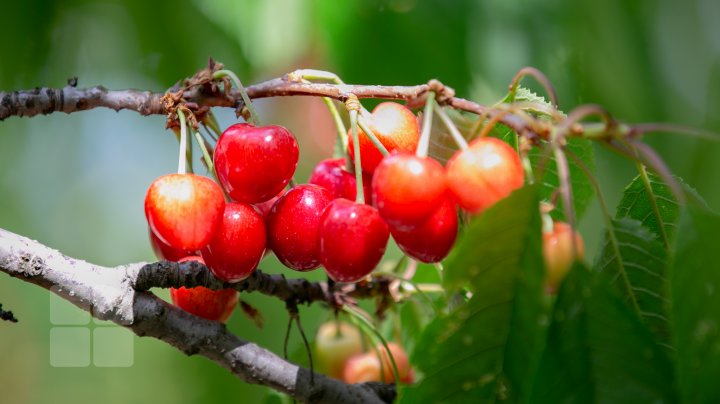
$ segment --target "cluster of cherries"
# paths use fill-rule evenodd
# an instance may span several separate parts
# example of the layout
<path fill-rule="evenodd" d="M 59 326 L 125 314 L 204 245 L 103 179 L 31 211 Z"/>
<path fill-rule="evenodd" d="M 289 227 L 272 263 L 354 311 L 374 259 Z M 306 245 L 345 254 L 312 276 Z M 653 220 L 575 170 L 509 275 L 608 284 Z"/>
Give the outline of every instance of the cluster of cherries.
<path fill-rule="evenodd" d="M 346 323 L 335 321 L 322 324 L 319 328 L 315 341 L 315 352 L 321 369 L 330 376 L 344 381 L 349 384 L 375 381 L 388 383 L 395 380 L 390 354 L 396 366 L 400 382 L 408 384 L 414 381 L 414 372 L 410 365 L 406 352 L 399 344 L 392 342 L 387 343 L 388 350 L 381 343 L 366 351 L 362 335 L 358 329 Z"/>
<path fill-rule="evenodd" d="M 384 156 L 366 133 L 358 131 L 361 173 L 352 173 L 344 158 L 324 160 L 315 167 L 307 184 L 294 185 L 286 191 L 298 164 L 299 152 L 296 140 L 288 130 L 279 126 L 257 126 L 241 123 L 230 126 L 219 137 L 213 156 L 214 170 L 220 185 L 206 177 L 184 173 L 165 175 L 155 180 L 147 191 L 144 207 L 154 249 L 160 258 L 176 261 L 199 260 L 206 264 L 217 278 L 227 282 L 239 282 L 253 273 L 266 251 L 272 251 L 285 266 L 298 271 L 307 271 L 323 266 L 329 277 L 337 282 L 357 282 L 372 272 L 383 256 L 390 234 L 405 255 L 426 263 L 438 262 L 447 256 L 455 241 L 458 229 L 458 206 L 471 215 L 481 212 L 524 184 L 524 172 L 518 155 L 508 144 L 495 138 L 481 137 L 455 153 L 445 166 L 419 152 L 420 133 L 416 117 L 409 109 L 397 103 L 383 102 L 365 117 L 375 137 L 389 153 Z M 171 290 L 173 302 L 186 310 L 210 319 L 225 321 L 238 301 L 233 290 L 215 291 L 199 288 Z M 348 135 L 348 155 L 355 159 L 353 136 Z M 361 179 L 365 197 L 358 198 L 357 179 Z"/>

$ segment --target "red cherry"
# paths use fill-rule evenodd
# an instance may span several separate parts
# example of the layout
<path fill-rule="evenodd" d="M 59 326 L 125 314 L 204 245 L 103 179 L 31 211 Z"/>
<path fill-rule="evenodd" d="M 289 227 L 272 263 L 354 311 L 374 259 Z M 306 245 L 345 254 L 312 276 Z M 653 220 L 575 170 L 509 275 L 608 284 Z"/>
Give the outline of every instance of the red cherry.
<path fill-rule="evenodd" d="M 211 241 L 201 252 L 208 266 L 217 278 L 227 282 L 237 282 L 246 278 L 254 271 L 263 255 L 266 243 L 266 231 L 262 216 L 252 205 L 240 203 L 228 203 L 225 208 L 221 223 Z"/>
<path fill-rule="evenodd" d="M 375 107 L 368 123 L 370 128 L 380 141 L 390 153 L 398 151 L 406 151 L 412 153 L 416 151 L 420 136 L 418 124 L 415 115 L 407 108 L 400 104 L 392 102 L 382 102 Z M 363 171 L 372 174 L 383 157 L 381 153 L 367 135 L 362 131 L 358 129 L 360 143 L 361 163 Z M 348 152 L 354 159 L 354 144 L 351 130 L 349 130 Z"/>
<path fill-rule="evenodd" d="M 311 184 L 303 184 L 295 187 L 285 193 L 273 206 L 267 218 L 268 244 L 280 261 L 291 269 L 302 271 L 306 271 L 317 268 L 320 264 L 320 254 L 319 235 L 320 219 L 325 208 L 333 199 L 332 194 L 325 188 Z"/>
<path fill-rule="evenodd" d="M 524 174 L 520 159 L 514 149 L 500 139 L 483 137 L 471 142 L 468 149 L 458 151 L 448 162 L 446 167 L 447 173 L 448 186 L 454 195 L 458 204 L 464 209 L 471 213 L 478 213 L 509 195 L 512 191 L 521 187 L 524 182 Z"/>
<path fill-rule="evenodd" d="M 438 208 L 426 221 L 417 227 L 407 230 L 403 230 L 391 227 L 391 234 L 402 251 L 410 257 L 426 263 L 440 262 L 448 255 L 456 239 L 458 228 L 458 219 L 454 201 L 446 195 Z"/>
<path fill-rule="evenodd" d="M 328 275 L 337 282 L 356 282 L 370 273 L 377 265 L 384 254 L 389 236 L 389 230 L 376 209 L 366 204 L 360 204 L 344 199 L 335 199 L 326 208 L 322 216 L 320 224 L 320 259 Z"/>
<path fill-rule="evenodd" d="M 284 127 L 274 125 L 259 127 L 243 123 L 230 126 L 225 130 L 219 139 L 215 150 L 214 159 L 215 168 L 219 181 L 233 200 L 246 203 L 256 203 L 266 201 L 279 193 L 289 182 L 297 166 L 299 153 L 296 138 Z"/>
<path fill-rule="evenodd" d="M 170 293 L 173 304 L 190 313 L 209 320 L 218 321 L 225 323 L 231 315 L 238 302 L 238 293 L 234 289 L 213 290 L 200 286 L 193 288 L 170 288 Z M 204 263 L 200 257 L 195 256 L 181 258 L 178 262 L 193 261 Z"/>
<path fill-rule="evenodd" d="M 192 174 L 169 174 L 157 178 L 148 189 L 145 200 L 145 212 L 147 220 L 152 232 L 164 243 L 178 250 L 195 251 L 207 245 L 219 224 L 225 204 L 223 192 L 217 184 L 208 178 Z"/>
<path fill-rule="evenodd" d="M 162 259 L 170 261 L 176 262 L 185 257 L 189 256 L 196 255 L 196 251 L 179 250 L 172 247 L 163 242 L 148 228 L 148 235 L 150 239 L 152 249 L 158 259 Z"/>
<path fill-rule="evenodd" d="M 343 198 L 355 201 L 357 192 L 355 175 L 346 170 L 345 158 L 338 158 L 336 159 L 327 159 L 322 161 L 314 168 L 308 181 L 308 183 L 319 185 L 327 189 L 333 194 L 334 198 Z M 363 184 L 365 196 L 365 200 L 371 202 L 371 188 L 372 176 L 363 172 Z"/>
<path fill-rule="evenodd" d="M 433 159 L 418 157 L 413 154 L 403 152 L 385 157 L 375 170 L 372 183 L 372 190 L 375 206 L 384 220 L 392 227 L 400 229 L 409 229 L 425 221 L 435 212 L 442 201 L 446 192 L 446 185 L 445 170 L 440 163 Z"/>

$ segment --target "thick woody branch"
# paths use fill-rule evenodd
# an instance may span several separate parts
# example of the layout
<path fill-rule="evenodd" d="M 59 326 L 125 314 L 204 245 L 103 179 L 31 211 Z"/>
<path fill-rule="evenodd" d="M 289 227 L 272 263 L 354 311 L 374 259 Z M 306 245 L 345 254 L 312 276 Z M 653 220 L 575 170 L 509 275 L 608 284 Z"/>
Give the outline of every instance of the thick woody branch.
<path fill-rule="evenodd" d="M 223 324 L 199 318 L 169 304 L 148 292 L 138 291 L 136 287 L 163 286 L 152 283 L 157 276 L 158 283 L 169 282 L 179 286 L 182 278 L 168 273 L 177 269 L 164 263 L 148 265 L 142 263 L 110 268 L 95 265 L 68 257 L 39 243 L 0 228 L 0 271 L 17 278 L 46 288 L 100 319 L 112 321 L 129 329 L 139 336 L 149 336 L 164 341 L 189 355 L 200 354 L 219 364 L 246 382 L 267 386 L 289 395 L 302 402 L 391 402 L 396 394 L 394 386 L 377 383 L 348 385 L 298 366 L 253 343 L 245 341 L 229 332 Z M 193 279 L 204 282 L 211 286 L 222 286 L 207 274 L 206 268 L 195 268 L 197 276 Z M 278 289 L 291 288 L 287 284 Z"/>
<path fill-rule="evenodd" d="M 58 112 L 71 113 L 96 108 L 109 108 L 117 111 L 125 109 L 135 111 L 143 115 L 168 114 L 161 99 L 166 93 L 153 93 L 148 91 L 126 90 L 109 90 L 101 86 L 83 89 L 69 85 L 62 88 L 40 88 L 9 92 L 0 92 L 0 121 L 12 116 L 27 117 Z M 352 93 L 359 98 L 374 98 L 404 100 L 414 106 L 424 103 L 424 98 L 428 91 L 444 91 L 446 87 L 434 80 L 427 84 L 412 86 L 346 85 L 319 83 L 304 83 L 293 79 L 291 74 L 246 87 L 249 95 L 252 99 L 283 96 L 312 96 L 333 98 L 344 102 Z M 207 107 L 223 107 L 242 108 L 243 102 L 239 92 L 233 91 L 226 95 L 216 89 L 212 90 L 207 86 L 198 85 L 185 90 L 182 95 L 186 102 Z M 465 99 L 452 96 L 451 89 L 448 95 L 439 98 L 443 104 L 457 109 L 479 114 L 487 113 L 488 118 L 495 116 L 499 111 L 487 111 L 487 107 Z M 500 119 L 500 123 L 504 124 L 519 133 L 533 134 L 535 129 L 518 116 L 508 113 Z"/>

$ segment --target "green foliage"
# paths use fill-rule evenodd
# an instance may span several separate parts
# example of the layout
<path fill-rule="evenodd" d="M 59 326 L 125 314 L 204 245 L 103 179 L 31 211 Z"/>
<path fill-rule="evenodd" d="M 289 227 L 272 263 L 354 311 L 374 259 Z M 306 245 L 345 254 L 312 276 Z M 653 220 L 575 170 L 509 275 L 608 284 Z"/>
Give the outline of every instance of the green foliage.
<path fill-rule="evenodd" d="M 683 218 L 678 234 L 678 246 L 671 272 L 673 305 L 672 311 L 674 326 L 675 345 L 677 349 L 677 376 L 683 402 L 704 403 L 720 402 L 720 391 L 717 386 L 720 369 L 720 292 L 720 254 L 716 244 L 720 238 L 720 216 L 702 211 L 692 211 Z"/>
<path fill-rule="evenodd" d="M 545 351 L 542 356 L 529 402 L 546 403 L 598 403 L 602 402 L 623 403 L 665 403 L 674 402 L 673 379 L 673 369 L 664 352 L 656 345 L 652 335 L 637 319 L 625 303 L 617 296 L 601 274 L 591 273 L 581 265 L 573 267 L 561 288 L 554 308 Z"/>
<path fill-rule="evenodd" d="M 465 286 L 472 295 L 469 301 L 433 321 L 423 333 L 412 357 L 413 362 L 425 376 L 420 384 L 404 391 L 401 402 L 415 402 L 431 396 L 434 401 L 462 402 L 470 400 L 477 402 L 492 402 L 500 390 L 507 396 L 517 398 L 525 394 L 532 374 L 531 370 L 543 332 L 542 268 L 539 213 L 536 187 L 527 187 L 518 191 L 488 210 L 469 225 L 451 257 L 447 259 L 445 284 L 460 294 Z"/>

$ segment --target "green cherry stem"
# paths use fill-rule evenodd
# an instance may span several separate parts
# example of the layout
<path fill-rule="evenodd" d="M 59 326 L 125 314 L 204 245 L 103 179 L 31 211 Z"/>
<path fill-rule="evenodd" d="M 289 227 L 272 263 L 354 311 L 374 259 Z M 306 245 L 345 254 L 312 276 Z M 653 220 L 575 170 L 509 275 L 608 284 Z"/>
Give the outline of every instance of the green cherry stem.
<path fill-rule="evenodd" d="M 325 81 L 341 85 L 346 84 L 334 73 L 320 70 L 312 69 L 300 69 L 292 72 L 306 80 L 313 81 Z"/>
<path fill-rule="evenodd" d="M 358 111 L 352 108 L 349 112 L 350 114 L 351 130 L 353 138 L 354 156 L 354 168 L 356 179 L 356 187 L 357 191 L 356 202 L 361 204 L 365 203 L 364 190 L 363 185 L 362 172 L 359 140 L 358 127 Z"/>
<path fill-rule="evenodd" d="M 430 91 L 427 96 L 424 111 L 423 124 L 418 146 L 416 152 L 416 156 L 423 158 L 427 157 L 429 149 L 429 143 L 431 131 L 433 112 L 435 101 L 436 92 Z"/>
<path fill-rule="evenodd" d="M 206 166 L 209 171 L 214 173 L 214 169 L 213 160 L 205 142 L 206 142 L 199 131 L 195 131 L 191 129 L 191 131 L 194 135 L 202 152 L 204 162 Z"/>
<path fill-rule="evenodd" d="M 210 129 L 208 132 L 216 142 L 222 133 L 218 122 L 211 110 L 206 114 L 206 118 L 203 123 L 205 127 Z"/>
<path fill-rule="evenodd" d="M 239 79 L 237 75 L 233 72 L 226 69 L 216 71 L 213 75 L 213 79 L 217 79 L 221 78 L 225 76 L 230 77 L 234 84 L 236 86 L 242 97 L 243 101 L 250 112 L 252 123 L 257 126 L 261 126 L 260 120 L 258 115 L 246 90 Z"/>
<path fill-rule="evenodd" d="M 337 134 L 337 140 L 335 144 L 333 157 L 337 158 L 342 156 L 346 154 L 348 144 L 347 137 L 347 130 L 344 124 L 337 108 L 334 103 L 330 98 L 326 97 L 322 97 L 323 101 L 326 105 L 333 119 L 335 126 Z"/>
<path fill-rule="evenodd" d="M 455 125 L 449 117 L 445 112 L 441 106 L 434 101 L 434 110 L 438 115 L 441 119 L 444 125 L 446 126 L 454 140 L 457 144 L 462 150 L 468 150 L 468 143 L 459 131 Z"/>
<path fill-rule="evenodd" d="M 178 174 L 187 174 L 187 134 L 186 120 L 185 115 L 179 107 L 176 111 L 180 122 L 180 141 L 178 163 Z"/>
<path fill-rule="evenodd" d="M 368 319 L 357 311 L 344 304 L 342 310 L 349 315 L 349 317 L 354 324 L 361 328 L 366 335 L 376 338 L 382 344 L 386 351 L 390 360 L 395 381 L 399 381 L 400 380 L 397 366 L 393 355 L 389 348 L 387 341 L 382 335 Z M 382 367 L 384 361 L 380 360 L 381 366 Z M 383 358 L 380 355 L 379 359 Z"/>
<path fill-rule="evenodd" d="M 363 116 L 359 116 L 358 119 L 358 124 L 363 131 L 368 137 L 380 152 L 383 156 L 387 156 L 389 153 L 387 149 L 380 141 L 374 133 L 370 128 Z"/>

